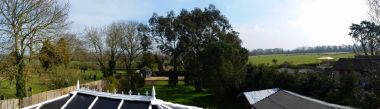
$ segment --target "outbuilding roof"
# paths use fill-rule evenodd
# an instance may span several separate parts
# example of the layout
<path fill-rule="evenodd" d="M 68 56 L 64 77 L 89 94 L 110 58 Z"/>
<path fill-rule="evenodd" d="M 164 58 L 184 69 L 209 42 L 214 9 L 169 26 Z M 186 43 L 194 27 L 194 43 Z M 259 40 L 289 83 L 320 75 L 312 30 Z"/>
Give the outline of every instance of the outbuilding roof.
<path fill-rule="evenodd" d="M 245 92 L 244 95 L 252 107 L 252 108 L 257 109 L 352 109 L 352 107 L 344 106 L 339 105 L 326 102 L 312 98 L 300 95 L 291 91 L 283 90 L 277 88 L 275 89 L 270 89 L 255 91 L 249 92 Z"/>

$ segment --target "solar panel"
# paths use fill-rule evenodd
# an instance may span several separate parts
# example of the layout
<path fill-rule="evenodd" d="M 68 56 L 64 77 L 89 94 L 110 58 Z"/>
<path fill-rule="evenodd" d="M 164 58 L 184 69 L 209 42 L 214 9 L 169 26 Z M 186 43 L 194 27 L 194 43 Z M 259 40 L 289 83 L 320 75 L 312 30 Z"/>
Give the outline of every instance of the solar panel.
<path fill-rule="evenodd" d="M 87 109 L 91 104 L 96 97 L 91 95 L 82 94 L 78 93 L 69 103 L 65 109 Z"/>
<path fill-rule="evenodd" d="M 72 94 L 71 94 L 68 96 L 57 100 L 51 101 L 53 102 L 49 102 L 45 104 L 44 104 L 39 108 L 41 109 L 58 109 L 62 107 L 70 98 L 71 96 L 72 98 Z"/>
<path fill-rule="evenodd" d="M 92 109 L 117 109 L 119 104 L 120 104 L 121 100 L 119 99 L 114 99 L 99 97 L 98 99 L 93 106 Z"/>
<path fill-rule="evenodd" d="M 136 101 L 126 101 L 126 99 L 122 105 L 121 109 L 149 109 L 150 103 L 151 102 Z"/>

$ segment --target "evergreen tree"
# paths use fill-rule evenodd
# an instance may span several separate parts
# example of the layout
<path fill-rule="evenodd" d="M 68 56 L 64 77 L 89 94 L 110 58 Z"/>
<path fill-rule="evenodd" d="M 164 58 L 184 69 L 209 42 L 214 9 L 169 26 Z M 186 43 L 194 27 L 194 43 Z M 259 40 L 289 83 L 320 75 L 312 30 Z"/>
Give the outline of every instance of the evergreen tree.
<path fill-rule="evenodd" d="M 65 65 L 66 68 L 67 66 L 70 61 L 70 55 L 69 51 L 70 51 L 68 47 L 68 43 L 66 39 L 64 38 L 60 38 L 57 43 L 55 47 L 56 47 L 56 55 L 57 53 L 59 63 L 61 63 Z"/>

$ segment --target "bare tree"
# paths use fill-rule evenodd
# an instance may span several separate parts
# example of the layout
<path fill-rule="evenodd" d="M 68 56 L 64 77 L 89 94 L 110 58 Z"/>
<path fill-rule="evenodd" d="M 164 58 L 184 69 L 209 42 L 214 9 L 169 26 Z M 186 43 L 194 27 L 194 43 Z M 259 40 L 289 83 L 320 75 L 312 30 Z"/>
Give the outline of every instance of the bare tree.
<path fill-rule="evenodd" d="M 66 21 L 68 17 L 68 13 L 69 7 L 68 3 L 63 3 L 56 0 L 1 0 L 0 3 L 1 6 L 0 11 L 0 29 L 2 37 L 6 37 L 12 40 L 12 44 L 14 49 L 14 57 L 16 58 L 17 72 L 16 81 L 17 79 L 16 86 L 17 90 L 15 95 L 20 98 L 26 96 L 24 74 L 26 63 L 26 58 L 27 48 L 31 53 L 33 50 L 33 45 L 39 37 L 47 35 L 61 29 L 67 25 Z"/>
<path fill-rule="evenodd" d="M 116 66 L 116 62 L 120 56 L 122 50 L 119 47 L 120 44 L 123 36 L 124 35 L 124 31 L 123 22 L 114 22 L 105 29 L 106 39 L 106 44 L 108 48 L 109 59 L 108 62 L 109 67 L 108 72 L 108 76 L 112 75 L 114 71 Z"/>
<path fill-rule="evenodd" d="M 371 21 L 377 24 L 380 24 L 380 0 L 367 0 L 367 4 L 369 7 L 368 16 Z"/>
<path fill-rule="evenodd" d="M 123 58 L 126 65 L 127 70 L 131 70 L 133 61 L 137 58 L 139 54 L 141 54 L 143 48 L 141 45 L 141 41 L 144 36 L 141 34 L 140 33 L 138 29 L 142 26 L 142 24 L 137 22 L 131 21 L 127 22 L 124 22 L 125 30 L 125 34 L 122 40 L 121 47 L 123 51 Z"/>
<path fill-rule="evenodd" d="M 91 28 L 86 30 L 85 37 L 87 43 L 90 49 L 91 54 L 95 57 L 98 62 L 98 63 L 103 74 L 107 72 L 106 63 L 106 56 L 105 52 L 104 43 L 102 36 L 98 29 L 94 28 Z M 105 76 L 104 74 L 103 76 Z"/>

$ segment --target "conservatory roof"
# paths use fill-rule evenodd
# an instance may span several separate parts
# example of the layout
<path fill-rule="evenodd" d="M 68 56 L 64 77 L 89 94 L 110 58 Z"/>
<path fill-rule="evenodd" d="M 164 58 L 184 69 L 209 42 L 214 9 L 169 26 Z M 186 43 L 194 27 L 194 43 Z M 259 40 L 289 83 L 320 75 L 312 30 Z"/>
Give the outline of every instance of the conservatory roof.
<path fill-rule="evenodd" d="M 164 101 L 159 99 L 156 99 L 155 94 L 155 89 L 153 85 L 151 96 L 147 91 L 144 96 L 139 94 L 134 96 L 130 90 L 129 94 L 120 93 L 122 94 L 115 93 L 103 92 L 87 89 L 89 88 L 80 88 L 78 80 L 77 86 L 77 90 L 65 95 L 46 101 L 30 106 L 23 108 L 26 109 L 106 109 L 146 109 L 201 109 L 198 107 L 190 106 L 178 104 L 173 103 Z"/>

